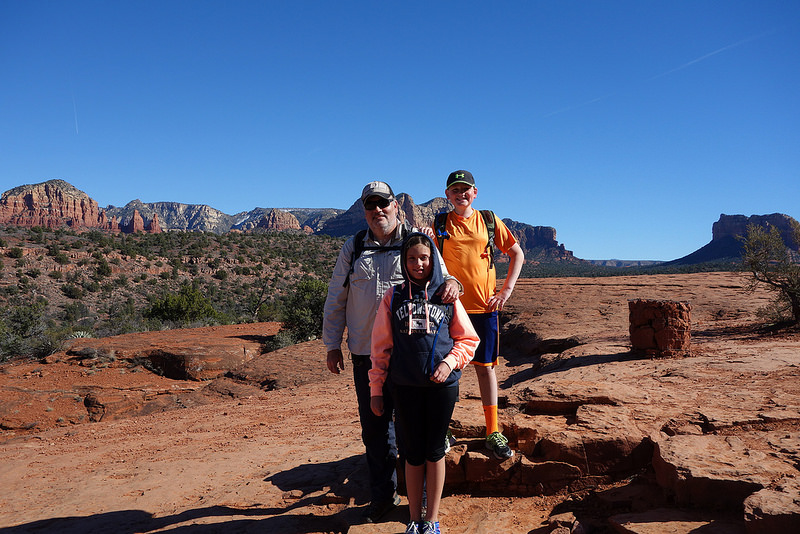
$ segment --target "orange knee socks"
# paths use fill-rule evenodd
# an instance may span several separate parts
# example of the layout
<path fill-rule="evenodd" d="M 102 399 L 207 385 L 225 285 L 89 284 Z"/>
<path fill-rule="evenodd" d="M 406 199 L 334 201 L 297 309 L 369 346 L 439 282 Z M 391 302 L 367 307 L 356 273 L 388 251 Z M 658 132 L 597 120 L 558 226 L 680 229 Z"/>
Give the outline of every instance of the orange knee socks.
<path fill-rule="evenodd" d="M 485 418 L 486 426 L 486 435 L 488 436 L 494 432 L 499 431 L 498 420 L 498 409 L 497 405 L 484 405 L 483 408 Z"/>

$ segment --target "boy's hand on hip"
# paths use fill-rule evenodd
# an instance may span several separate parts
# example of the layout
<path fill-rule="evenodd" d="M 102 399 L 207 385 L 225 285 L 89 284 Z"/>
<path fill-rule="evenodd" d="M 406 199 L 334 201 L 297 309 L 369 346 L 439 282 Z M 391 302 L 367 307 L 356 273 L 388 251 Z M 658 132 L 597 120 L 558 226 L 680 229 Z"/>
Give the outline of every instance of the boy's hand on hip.
<path fill-rule="evenodd" d="M 502 311 L 506 301 L 510 298 L 511 292 L 510 290 L 502 290 L 493 296 L 489 298 L 487 303 L 491 311 L 495 310 Z"/>

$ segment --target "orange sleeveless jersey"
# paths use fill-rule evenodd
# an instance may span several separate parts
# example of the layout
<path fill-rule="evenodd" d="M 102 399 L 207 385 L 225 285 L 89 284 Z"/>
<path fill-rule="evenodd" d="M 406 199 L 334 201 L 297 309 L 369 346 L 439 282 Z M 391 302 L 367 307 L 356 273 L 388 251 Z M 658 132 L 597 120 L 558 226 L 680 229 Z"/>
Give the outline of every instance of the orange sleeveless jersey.
<path fill-rule="evenodd" d="M 489 298 L 496 293 L 496 272 L 494 268 L 490 269 L 489 253 L 486 248 L 488 232 L 482 216 L 477 209 L 467 219 L 452 211 L 447 215 L 446 230 L 450 237 L 444 240 L 442 254 L 448 272 L 462 284 L 464 292 L 460 299 L 468 313 L 485 313 L 490 311 L 487 304 Z M 503 222 L 495 215 L 495 247 L 506 254 L 517 241 Z"/>

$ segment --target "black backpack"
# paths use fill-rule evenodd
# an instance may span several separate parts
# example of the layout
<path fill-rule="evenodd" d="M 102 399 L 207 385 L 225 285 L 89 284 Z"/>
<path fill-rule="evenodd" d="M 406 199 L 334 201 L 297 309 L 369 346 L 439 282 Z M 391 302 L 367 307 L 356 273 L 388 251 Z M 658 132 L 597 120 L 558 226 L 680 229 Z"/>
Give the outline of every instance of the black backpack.
<path fill-rule="evenodd" d="M 488 237 L 486 248 L 489 255 L 489 269 L 493 268 L 494 264 L 494 260 L 495 214 L 490 210 L 479 210 L 487 229 Z M 443 249 L 444 240 L 450 237 L 446 230 L 446 220 L 449 212 L 436 214 L 434 222 L 434 230 L 439 250 L 442 251 Z"/>
<path fill-rule="evenodd" d="M 402 251 L 402 244 L 391 246 L 365 246 L 364 241 L 369 229 L 362 229 L 354 236 L 354 248 L 351 255 L 350 266 L 348 274 L 343 283 L 343 287 L 349 286 L 349 280 L 354 270 L 354 265 L 356 261 L 360 256 L 364 250 L 379 251 L 379 252 L 398 251 Z M 409 233 L 411 229 L 406 222 L 398 224 L 401 233 L 401 237 Z"/>

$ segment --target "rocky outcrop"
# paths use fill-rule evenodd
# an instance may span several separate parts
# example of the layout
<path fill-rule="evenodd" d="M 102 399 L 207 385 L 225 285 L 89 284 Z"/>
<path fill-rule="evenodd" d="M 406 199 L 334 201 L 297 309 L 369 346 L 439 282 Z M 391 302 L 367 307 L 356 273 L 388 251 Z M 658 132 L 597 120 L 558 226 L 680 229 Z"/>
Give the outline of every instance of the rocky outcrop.
<path fill-rule="evenodd" d="M 800 532 L 800 480 L 794 479 L 787 479 L 773 489 L 763 489 L 749 496 L 744 503 L 744 515 L 751 532 Z"/>
<path fill-rule="evenodd" d="M 550 260 L 563 261 L 578 261 L 574 257 L 572 251 L 567 250 L 563 244 L 559 244 L 556 238 L 556 229 L 548 226 L 533 226 L 506 218 L 502 220 L 515 236 L 526 255 L 526 260 L 531 260 L 546 261 Z"/>
<path fill-rule="evenodd" d="M 286 230 L 300 230 L 301 228 L 300 224 L 296 217 L 288 212 L 276 209 L 270 209 L 265 214 L 255 227 L 261 229 L 281 231 Z"/>
<path fill-rule="evenodd" d="M 313 234 L 321 231 L 329 220 L 345 212 L 343 209 L 325 208 L 292 208 L 286 210 L 297 218 L 301 226 L 309 228 Z"/>
<path fill-rule="evenodd" d="M 148 225 L 147 224 L 146 230 L 150 233 L 156 234 L 162 232 L 158 218 L 158 214 L 154 213 L 152 219 Z"/>
<path fill-rule="evenodd" d="M 749 216 L 721 214 L 719 220 L 712 225 L 712 241 L 706 245 L 686 256 L 666 263 L 663 265 L 690 265 L 708 262 L 740 262 L 743 250 L 743 244 L 741 238 L 747 234 L 747 226 L 752 225 L 764 227 L 773 226 L 779 230 L 786 246 L 795 250 L 800 250 L 800 244 L 795 242 L 792 236 L 792 225 L 797 223 L 794 219 L 784 214 L 776 213 L 768 215 L 753 215 Z"/>
<path fill-rule="evenodd" d="M 69 227 L 76 230 L 87 229 L 97 229 L 115 232 L 120 231 L 128 233 L 141 232 L 160 233 L 161 229 L 157 218 L 146 223 L 139 212 L 135 210 L 127 222 L 121 225 L 116 215 L 107 213 L 104 209 L 98 207 L 98 203 L 86 194 L 63 180 L 51 180 L 38 184 L 21 186 L 5 192 L 0 199 L 0 223 L 22 226 L 40 226 L 50 228 Z"/>
<path fill-rule="evenodd" d="M 146 223 L 144 219 L 138 210 L 134 210 L 132 215 L 128 221 L 120 227 L 124 233 L 161 233 L 162 230 L 158 221 L 157 214 L 153 214 L 153 219 L 149 222 Z"/>
<path fill-rule="evenodd" d="M 90 361 L 100 359 L 110 359 L 113 354 L 113 361 L 146 361 L 149 367 L 157 370 L 161 375 L 178 380 L 207 380 L 217 378 L 250 360 L 261 353 L 260 339 L 235 339 L 231 342 L 224 337 L 209 337 L 210 327 L 181 330 L 181 336 L 176 336 L 170 332 L 156 333 L 135 333 L 122 335 L 111 338 L 83 338 L 73 340 L 66 352 L 66 357 Z M 221 328 L 229 331 L 229 335 L 233 337 L 245 328 L 239 324 Z"/>
<path fill-rule="evenodd" d="M 794 243 L 792 223 L 794 219 L 787 215 L 779 213 L 775 213 L 767 215 L 752 215 L 748 217 L 743 215 L 731 215 L 721 214 L 719 220 L 712 225 L 712 241 L 719 241 L 728 238 L 733 238 L 737 239 L 747 234 L 747 227 L 751 225 L 765 228 L 769 226 L 773 226 L 779 230 L 783 239 L 787 246 L 797 250 L 800 245 L 800 243 Z"/>
<path fill-rule="evenodd" d="M 120 220 L 129 221 L 137 210 L 144 220 L 152 220 L 157 218 L 160 231 L 167 231 L 172 230 L 210 232 L 220 234 L 229 231 L 237 221 L 237 216 L 228 215 L 207 205 L 199 205 L 183 204 L 175 202 L 166 202 L 144 203 L 137 199 L 130 202 L 123 207 L 108 206 L 104 209 L 111 215 L 117 216 Z M 158 233 L 153 231 L 151 221 L 150 225 L 152 233 Z"/>
<path fill-rule="evenodd" d="M 5 192 L 0 199 L 0 223 L 28 227 L 38 226 L 50 228 L 69 227 L 77 229 L 86 228 L 109 230 L 119 229 L 115 219 L 109 219 L 98 206 L 97 202 L 92 199 L 86 194 L 63 180 L 51 180 L 42 183 L 17 187 Z"/>
<path fill-rule="evenodd" d="M 144 221 L 140 214 L 138 210 L 134 210 L 133 214 L 127 223 L 122 226 L 122 230 L 126 233 L 137 233 L 144 232 Z"/>
<path fill-rule="evenodd" d="M 451 209 L 449 202 L 445 198 L 439 197 L 435 198 L 423 204 L 418 205 L 414 203 L 413 198 L 407 194 L 402 193 L 397 196 L 398 204 L 403 217 L 413 226 L 419 228 L 431 226 L 436 214 Z"/>
<path fill-rule="evenodd" d="M 111 231 L 116 232 L 120 231 L 119 223 L 116 217 L 109 217 L 104 210 L 100 210 L 100 228 L 107 229 Z"/>

